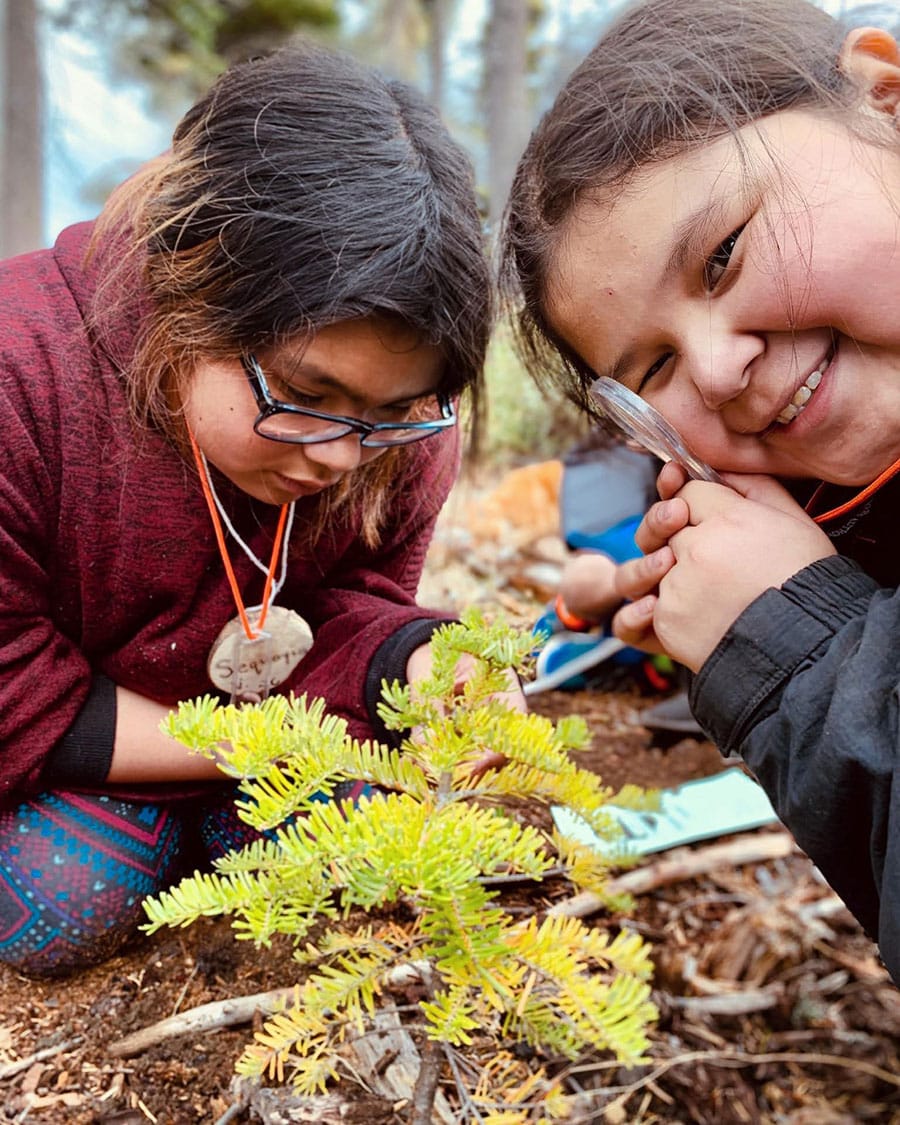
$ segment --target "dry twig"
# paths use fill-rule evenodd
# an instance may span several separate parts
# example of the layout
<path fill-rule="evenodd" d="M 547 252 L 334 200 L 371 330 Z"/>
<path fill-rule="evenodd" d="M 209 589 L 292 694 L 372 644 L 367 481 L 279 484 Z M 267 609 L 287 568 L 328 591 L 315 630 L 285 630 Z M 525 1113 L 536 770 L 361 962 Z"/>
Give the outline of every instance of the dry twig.
<path fill-rule="evenodd" d="M 694 878 L 724 866 L 731 867 L 785 857 L 798 849 L 792 837 L 787 832 L 769 832 L 697 849 L 683 848 L 667 853 L 664 858 L 640 868 L 629 871 L 609 882 L 607 886 L 607 894 L 641 894 L 674 883 Z M 583 892 L 552 907 L 549 914 L 579 917 L 593 913 L 605 907 L 605 900 L 592 892 Z"/>
<path fill-rule="evenodd" d="M 137 1054 L 169 1038 L 190 1032 L 207 1031 L 249 1022 L 256 1012 L 273 1013 L 293 995 L 293 988 L 288 987 L 236 998 L 208 1003 L 155 1023 L 111 1044 L 108 1052 L 115 1057 L 126 1057 Z"/>
<path fill-rule="evenodd" d="M 137 1031 L 112 1044 L 109 1049 L 113 1057 L 125 1057 L 137 1054 L 169 1038 L 192 1032 L 215 1030 L 250 1022 L 257 1012 L 267 1015 L 279 1010 L 295 994 L 292 986 L 251 995 L 212 1002 L 185 1011 Z M 412 962 L 396 966 L 386 977 L 386 985 L 396 987 L 420 979 L 421 963 Z"/>
<path fill-rule="evenodd" d="M 666 996 L 666 1001 L 672 1006 L 696 1014 L 703 1013 L 707 1015 L 724 1016 L 743 1015 L 767 1010 L 773 1008 L 781 1001 L 784 989 L 775 985 L 764 988 L 753 988 L 740 991 L 701 996 Z"/>
<path fill-rule="evenodd" d="M 603 1108 L 605 1113 L 622 1108 L 634 1094 L 656 1082 L 660 1077 L 673 1068 L 695 1062 L 709 1065 L 739 1068 L 767 1064 L 790 1063 L 839 1067 L 861 1072 L 900 1089 L 900 1077 L 866 1061 L 821 1053 L 783 1052 L 760 1054 L 750 1054 L 735 1050 L 723 1050 L 712 1052 L 699 1051 L 690 1052 L 665 1060 L 627 1086 L 602 1088 L 593 1095 L 588 1095 L 592 1100 L 597 1095 L 618 1094 L 615 1100 Z M 622 1065 L 616 1061 L 581 1067 L 573 1067 L 571 1073 L 607 1069 Z"/>
<path fill-rule="evenodd" d="M 52 1047 L 43 1048 L 24 1058 L 0 1068 L 0 1081 L 13 1077 L 35 1064 L 57 1056 L 81 1044 L 84 1038 L 79 1036 Z"/>

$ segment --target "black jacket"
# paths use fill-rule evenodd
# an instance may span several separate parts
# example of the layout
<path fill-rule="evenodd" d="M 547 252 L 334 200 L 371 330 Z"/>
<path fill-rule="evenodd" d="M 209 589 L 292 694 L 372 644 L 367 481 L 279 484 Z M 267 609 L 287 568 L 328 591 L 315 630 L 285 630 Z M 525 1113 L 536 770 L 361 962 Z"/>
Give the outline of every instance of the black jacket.
<path fill-rule="evenodd" d="M 828 530 L 841 554 L 810 565 L 778 589 L 767 590 L 742 613 L 691 683 L 691 702 L 696 718 L 725 754 L 739 754 L 765 788 L 779 816 L 870 935 L 878 941 L 884 961 L 895 982 L 900 982 L 900 643 L 900 478 L 894 478 L 862 509 Z"/>

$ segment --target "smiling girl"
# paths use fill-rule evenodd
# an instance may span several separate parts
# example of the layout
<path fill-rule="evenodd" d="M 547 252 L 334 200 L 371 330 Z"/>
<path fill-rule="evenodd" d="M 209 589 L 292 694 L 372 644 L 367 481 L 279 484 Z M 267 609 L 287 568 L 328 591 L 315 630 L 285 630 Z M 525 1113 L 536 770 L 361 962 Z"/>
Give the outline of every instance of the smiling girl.
<path fill-rule="evenodd" d="M 469 162 L 420 95 L 335 54 L 300 46 L 232 68 L 181 121 L 170 151 L 117 190 L 98 222 L 64 230 L 54 247 L 0 265 L 0 423 L 6 452 L 0 483 L 0 960 L 29 973 L 63 973 L 109 956 L 133 933 L 143 916 L 141 899 L 244 839 L 217 767 L 161 735 L 159 723 L 178 701 L 214 691 L 235 702 L 277 692 L 323 697 L 356 738 L 387 737 L 375 713 L 383 679 L 414 682 L 430 670 L 429 637 L 444 615 L 418 607 L 414 598 L 432 529 L 459 466 L 456 401 L 478 388 L 489 326 L 489 280 Z"/>
<path fill-rule="evenodd" d="M 799 841 L 880 945 L 889 970 L 900 980 L 900 786 L 894 785 L 900 748 L 899 681 L 900 585 L 900 302 L 900 51 L 890 34 L 874 28 L 849 31 L 804 0 L 652 0 L 624 12 L 570 79 L 535 133 L 518 169 L 508 209 L 504 278 L 524 299 L 519 325 L 525 352 L 535 372 L 554 371 L 572 397 L 588 408 L 590 383 L 601 373 L 619 380 L 662 412 L 696 454 L 724 474 L 730 487 L 693 481 L 672 464 L 659 476 L 660 502 L 650 509 L 636 537 L 645 556 L 619 567 L 616 633 L 630 644 L 666 652 L 696 672 L 691 693 L 693 712 L 724 751 L 742 755 Z"/>

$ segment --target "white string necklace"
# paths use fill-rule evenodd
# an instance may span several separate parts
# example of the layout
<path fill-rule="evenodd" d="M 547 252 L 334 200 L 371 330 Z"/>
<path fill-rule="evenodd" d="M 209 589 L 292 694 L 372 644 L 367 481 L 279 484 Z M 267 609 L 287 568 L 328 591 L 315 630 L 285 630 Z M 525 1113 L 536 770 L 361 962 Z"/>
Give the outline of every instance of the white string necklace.
<path fill-rule="evenodd" d="M 269 565 L 264 566 L 236 531 L 215 492 L 207 462 L 192 432 L 188 431 L 205 497 L 238 615 L 223 626 L 212 645 L 207 662 L 207 672 L 213 685 L 222 691 L 229 691 L 231 704 L 258 703 L 268 696 L 270 689 L 285 682 L 312 646 L 313 636 L 309 623 L 293 610 L 272 604 L 285 581 L 289 539 L 295 504 L 282 504 Z M 260 606 L 246 607 L 233 571 L 222 526 L 225 526 L 253 564 L 267 576 Z M 281 553 L 281 574 L 276 582 L 274 575 L 279 549 Z"/>
<path fill-rule="evenodd" d="M 205 454 L 201 450 L 199 453 L 213 500 L 226 528 L 245 554 L 263 575 L 268 576 L 268 568 L 254 553 L 235 528 L 216 491 Z M 284 534 L 279 577 L 273 581 L 270 599 L 270 603 L 274 601 L 284 585 L 287 571 L 287 563 L 291 533 L 295 514 L 295 500 L 290 503 Z"/>

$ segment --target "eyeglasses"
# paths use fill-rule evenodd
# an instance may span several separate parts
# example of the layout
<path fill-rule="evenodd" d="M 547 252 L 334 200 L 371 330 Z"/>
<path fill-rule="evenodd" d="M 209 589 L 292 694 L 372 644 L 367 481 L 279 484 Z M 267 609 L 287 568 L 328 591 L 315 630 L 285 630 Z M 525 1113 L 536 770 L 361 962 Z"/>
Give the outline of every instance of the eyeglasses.
<path fill-rule="evenodd" d="M 254 355 L 241 356 L 241 362 L 255 397 L 259 412 L 253 426 L 255 432 L 264 438 L 292 444 L 314 444 L 337 440 L 351 433 L 360 433 L 360 444 L 369 449 L 409 444 L 423 439 L 454 426 L 457 419 L 452 403 L 438 396 L 434 398 L 434 418 L 396 423 L 374 423 L 297 406 L 274 398 L 261 368 Z"/>

